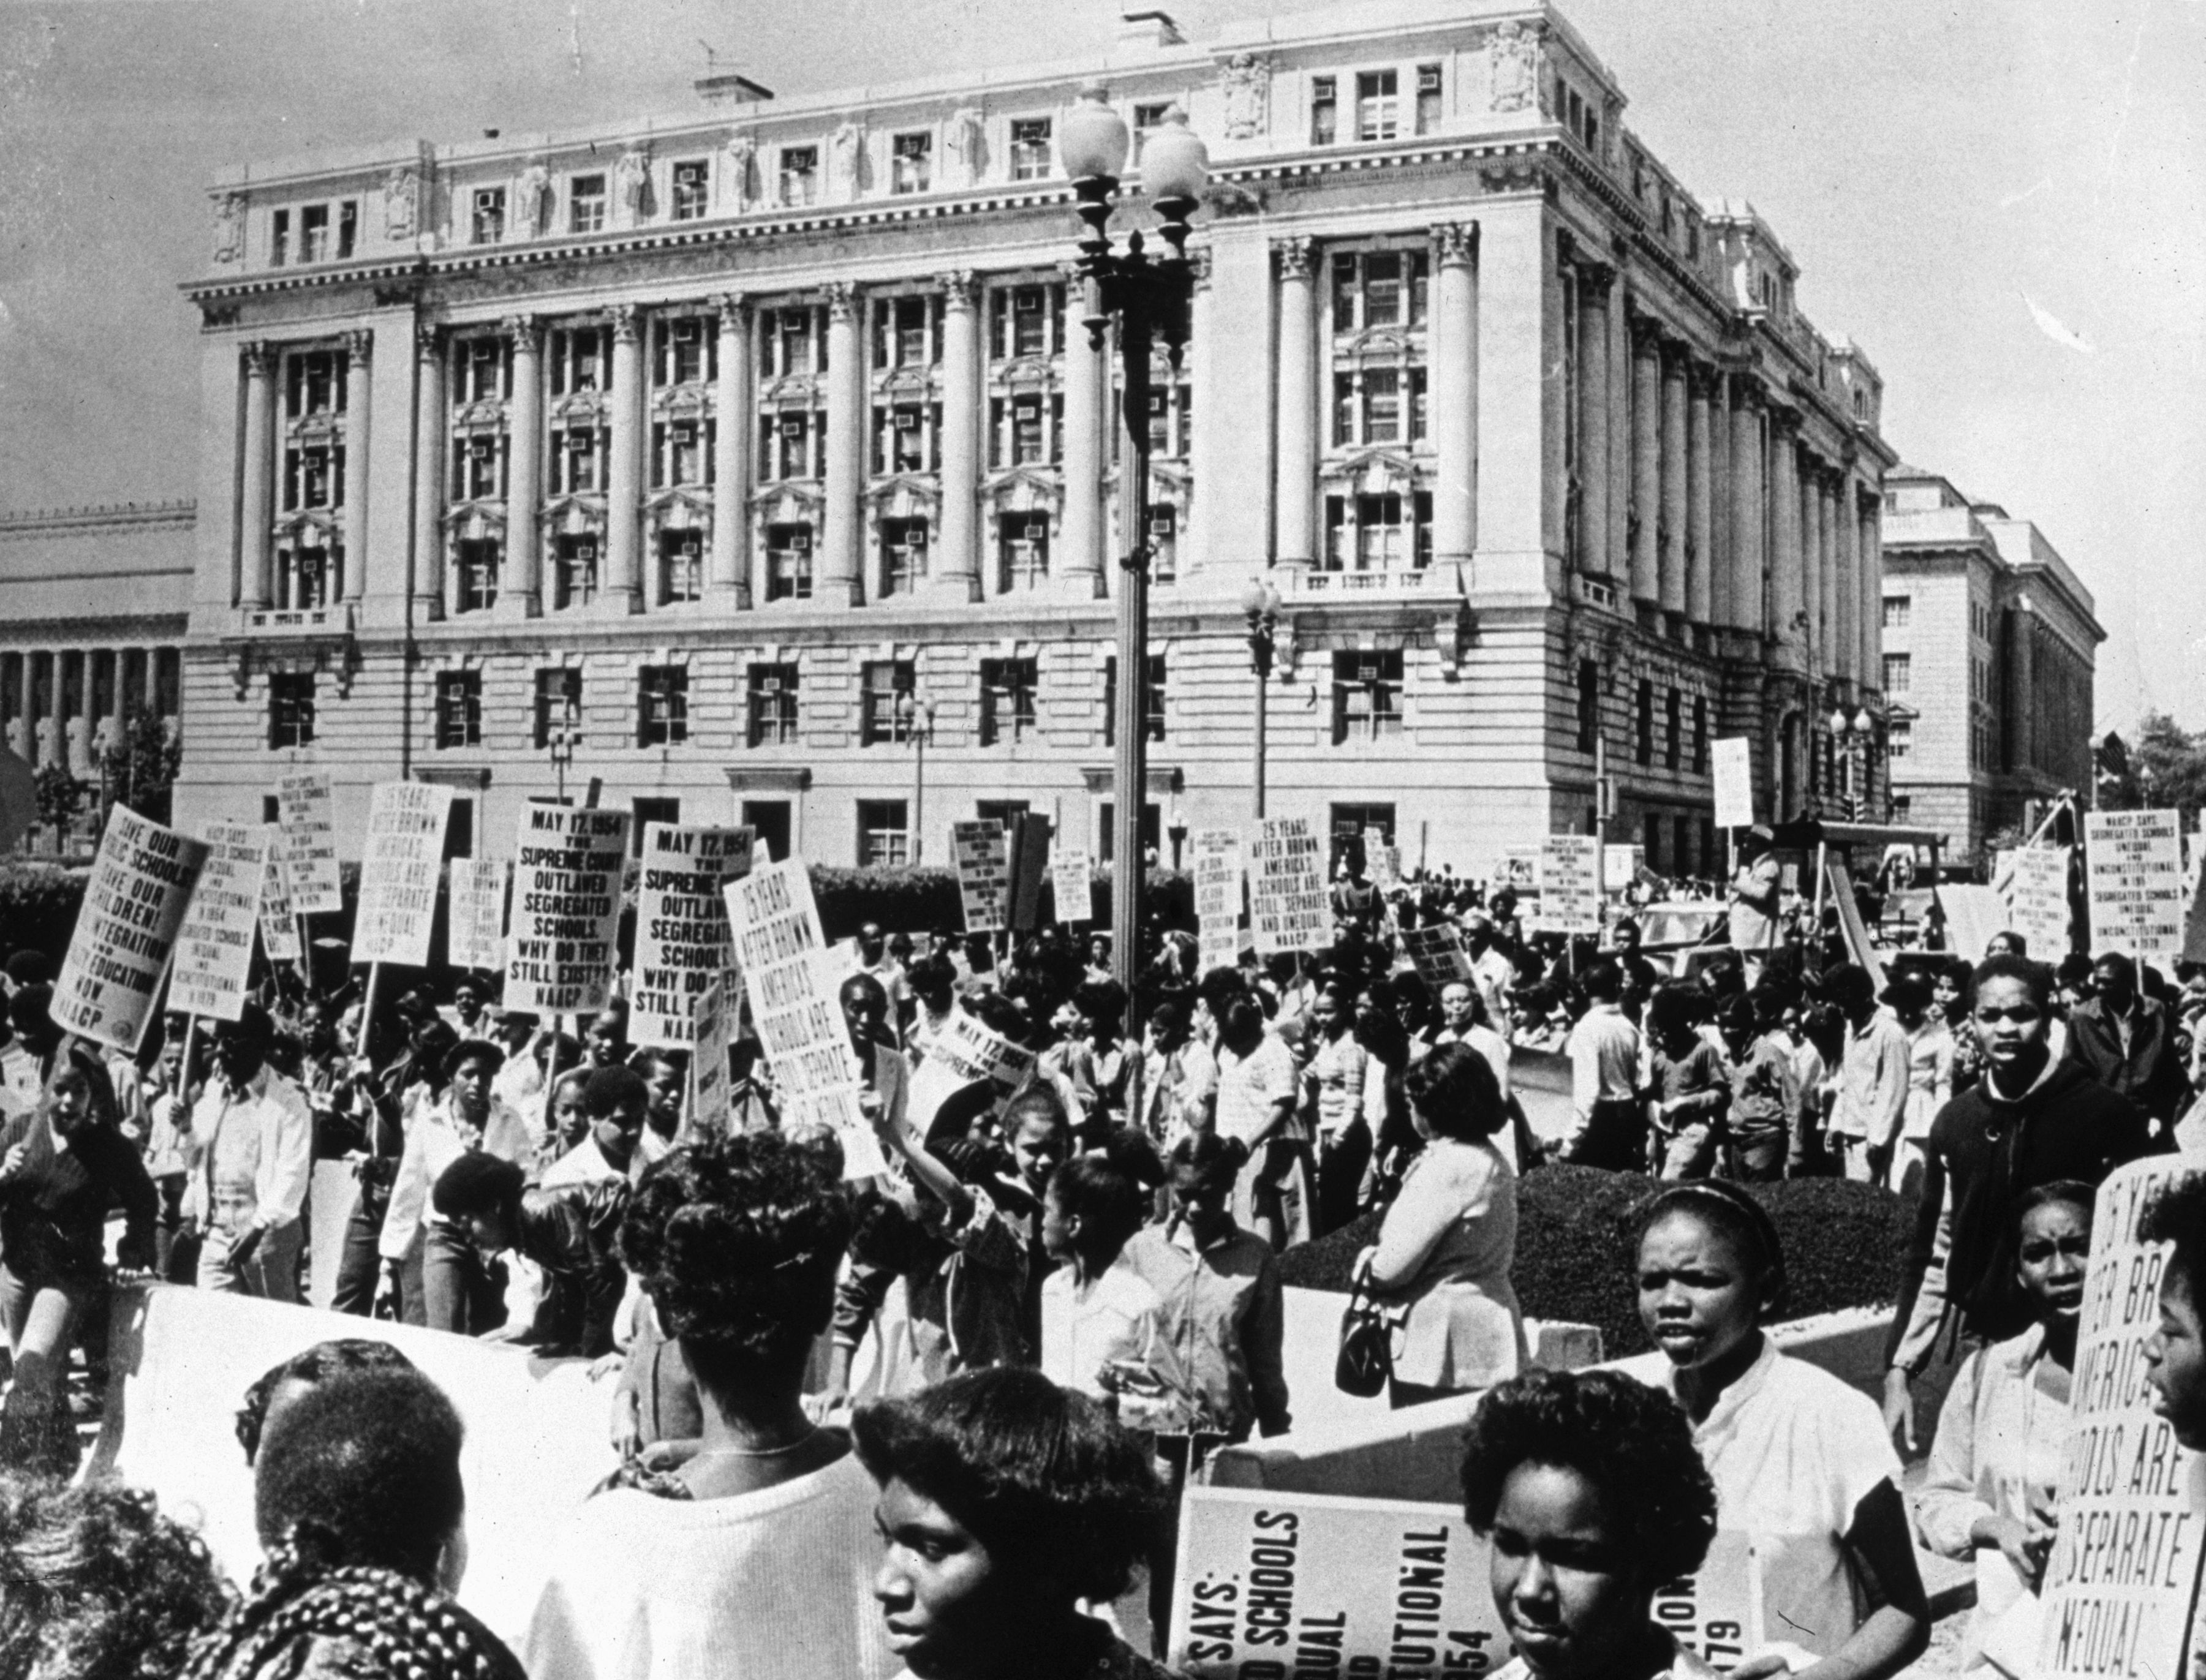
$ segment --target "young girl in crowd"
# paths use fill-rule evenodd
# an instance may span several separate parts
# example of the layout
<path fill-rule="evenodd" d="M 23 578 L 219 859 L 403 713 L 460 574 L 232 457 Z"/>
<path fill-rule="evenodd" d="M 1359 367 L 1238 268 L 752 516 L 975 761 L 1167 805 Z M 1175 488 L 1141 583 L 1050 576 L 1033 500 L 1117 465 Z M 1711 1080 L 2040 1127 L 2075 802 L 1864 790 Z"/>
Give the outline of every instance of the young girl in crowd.
<path fill-rule="evenodd" d="M 1634 1265 L 1641 1321 L 1660 1351 L 1624 1361 L 1621 1370 L 1671 1395 L 1684 1410 L 1717 1490 L 1721 1527 L 1746 1536 L 1759 1563 L 1766 1628 L 1853 1680 L 1881 1680 L 1910 1664 L 1927 1643 L 1929 1614 L 1899 1484 L 1901 1469 L 1875 1403 L 1818 1367 L 1782 1355 L 1761 1328 L 1784 1297 L 1784 1263 L 1774 1223 L 1751 1194 L 1724 1180 L 1675 1184 L 1649 1198 L 1638 1212 Z M 1733 1680 L 1779 1672 L 1783 1653 L 1750 1654 Z"/>
<path fill-rule="evenodd" d="M 1494 1680 L 1709 1680 L 1714 1672 L 1680 1647 L 1652 1615 L 1655 1593 L 1699 1570 L 1717 1530 L 1717 1495 L 1680 1413 L 1655 1393 L 1613 1371 L 1531 1373 L 1497 1385 L 1482 1399 L 1467 1434 L 1462 1475 L 1467 1521 L 1488 1542 L 1494 1604 L 1517 1653 Z"/>
<path fill-rule="evenodd" d="M 1961 1653 L 1964 1668 L 1976 1663 L 1987 1632 L 2025 1591 L 2036 1591 L 2055 1533 L 2053 1504 L 2066 1453 L 2075 1344 L 2090 1245 L 2094 1191 L 2081 1182 L 2057 1181 L 2027 1191 L 2016 1204 L 2018 1275 L 2036 1320 L 2028 1330 L 2005 1342 L 1976 1349 L 1962 1362 L 1943 1403 L 1925 1483 L 1916 1496 L 1916 1517 L 1926 1546 L 1945 1557 L 1974 1559 L 1977 1595 Z"/>
<path fill-rule="evenodd" d="M 2173 1244 L 2161 1274 L 2159 1326 L 2146 1344 L 2147 1381 L 2155 1393 L 2155 1412 L 2167 1421 L 2179 1444 L 2195 1452 L 2206 1450 L 2206 1173 L 2193 1173 L 2162 1187 L 2148 1206 L 2138 1231 L 2142 1240 Z"/>
<path fill-rule="evenodd" d="M 1168 1680 L 1169 1672 L 1136 1652 L 1081 1606 L 1109 1602 L 1124 1591 L 1160 1520 L 1164 1499 L 1144 1445 L 1085 1396 L 1061 1390 L 1032 1370 L 1001 1367 L 963 1373 L 909 1398 L 862 1408 L 853 1424 L 859 1457 L 880 1486 L 875 1522 L 883 1546 L 872 1586 L 893 1653 L 916 1680 Z"/>
<path fill-rule="evenodd" d="M 1042 1281 L 1040 1369 L 1052 1382 L 1109 1403 L 1124 1394 L 1135 1407 L 1160 1389 L 1175 1396 L 1183 1387 L 1164 1328 L 1162 1305 L 1152 1284 L 1122 1259 L 1124 1248 L 1145 1221 L 1147 1196 L 1133 1175 L 1107 1158 L 1089 1153 L 1065 1161 L 1051 1180 L 1041 1219 L 1044 1248 L 1057 1267 Z"/>
<path fill-rule="evenodd" d="M 1650 1166 L 1662 1179 L 1705 1178 L 1714 1166 L 1729 1091 L 1721 1052 L 1696 1029 L 1692 998 L 1684 987 L 1667 986 L 1659 988 L 1650 999 L 1648 1010 L 1649 1043 L 1651 1049 L 1649 1079 Z"/>
<path fill-rule="evenodd" d="M 1917 974 L 1896 975 L 1884 993 L 1908 1040 L 1909 1086 L 1899 1140 L 1890 1171 L 1889 1188 L 1905 1195 L 1919 1189 L 1932 1120 L 1953 1095 L 1954 1078 L 1954 1040 L 1942 1012 L 1934 1008 L 1930 983 Z"/>
<path fill-rule="evenodd" d="M 1725 1051 L 1730 1091 L 1726 1118 L 1735 1176 L 1746 1182 L 1775 1182 L 1784 1176 L 1792 1116 L 1797 1109 L 1790 1044 L 1782 1035 L 1775 993 L 1758 987 L 1755 993 L 1733 997 L 1722 1004 L 1717 1021 Z"/>

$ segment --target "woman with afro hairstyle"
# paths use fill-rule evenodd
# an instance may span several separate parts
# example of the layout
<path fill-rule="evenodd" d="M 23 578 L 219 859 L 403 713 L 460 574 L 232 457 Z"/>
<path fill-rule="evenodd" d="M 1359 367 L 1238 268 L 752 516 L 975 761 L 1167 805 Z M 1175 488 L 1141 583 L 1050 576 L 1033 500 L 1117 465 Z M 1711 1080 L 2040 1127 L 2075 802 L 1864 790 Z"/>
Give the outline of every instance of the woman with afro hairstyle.
<path fill-rule="evenodd" d="M 530 1624 L 524 1656 L 533 1680 L 605 1680 L 647 1673 L 660 1680 L 736 1675 L 754 1680 L 885 1680 L 896 1668 L 871 1603 L 873 1485 L 842 1433 L 814 1424 L 801 1401 L 808 1357 L 828 1323 L 852 1217 L 840 1183 L 821 1153 L 762 1132 L 705 1139 L 675 1151 L 646 1172 L 623 1219 L 620 1251 L 695 1378 L 702 1418 L 697 1451 L 671 1474 L 620 1473 L 580 1510 L 552 1550 L 553 1567 Z"/>
<path fill-rule="evenodd" d="M 1089 1398 L 1059 1388 L 1030 1368 L 998 1367 L 963 1373 L 908 1398 L 862 1408 L 853 1423 L 859 1457 L 880 1486 L 876 1522 L 885 1547 L 871 1586 L 893 1651 L 918 1680 L 1166 1680 L 1168 1672 L 1133 1650 L 1080 1606 L 1110 1601 L 1125 1590 L 1136 1563 L 1147 1553 L 1166 1504 L 1146 1447 Z"/>

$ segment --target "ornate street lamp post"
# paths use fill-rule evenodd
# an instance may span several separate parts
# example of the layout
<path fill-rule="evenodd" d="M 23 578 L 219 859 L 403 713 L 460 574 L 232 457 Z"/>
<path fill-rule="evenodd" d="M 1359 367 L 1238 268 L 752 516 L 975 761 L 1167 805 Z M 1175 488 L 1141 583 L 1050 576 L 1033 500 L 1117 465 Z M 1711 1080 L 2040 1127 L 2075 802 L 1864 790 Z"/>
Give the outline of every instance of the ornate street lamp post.
<path fill-rule="evenodd" d="M 1260 821 L 1267 815 L 1267 684 L 1273 664 L 1281 602 L 1276 589 L 1267 580 L 1256 579 L 1243 593 L 1240 601 L 1248 622 L 1248 638 L 1255 677 L 1254 700 L 1254 730 L 1253 816 Z"/>
<path fill-rule="evenodd" d="M 1848 819 L 1864 821 L 1869 814 L 1867 760 L 1875 722 L 1865 709 L 1857 708 L 1850 714 L 1841 706 L 1834 709 L 1827 721 L 1843 764 L 1843 803 Z"/>
<path fill-rule="evenodd" d="M 924 826 L 924 755 L 926 742 L 931 733 L 936 710 L 933 701 L 917 699 L 910 691 L 899 692 L 893 704 L 896 718 L 915 748 L 915 762 L 913 803 L 908 861 L 913 867 L 921 864 Z"/>

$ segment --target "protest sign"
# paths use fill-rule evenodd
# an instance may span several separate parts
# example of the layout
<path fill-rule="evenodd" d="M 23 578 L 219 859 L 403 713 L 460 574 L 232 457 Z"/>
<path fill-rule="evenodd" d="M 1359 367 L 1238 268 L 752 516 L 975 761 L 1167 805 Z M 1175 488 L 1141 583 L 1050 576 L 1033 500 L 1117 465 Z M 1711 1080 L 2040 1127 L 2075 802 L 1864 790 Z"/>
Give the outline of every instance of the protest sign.
<path fill-rule="evenodd" d="M 741 981 L 734 971 L 734 946 L 723 892 L 727 883 L 749 872 L 754 831 L 748 827 L 685 827 L 654 822 L 645 825 L 635 934 L 629 1040 L 639 1046 L 688 1046 L 693 1040 L 698 996 L 717 980 L 731 992 Z"/>
<path fill-rule="evenodd" d="M 1600 841 L 1590 836 L 1558 835 L 1543 841 L 1540 850 L 1538 879 L 1541 903 L 1533 925 L 1540 930 L 1566 934 L 1599 933 L 1602 903 L 1601 881 L 1601 855 Z"/>
<path fill-rule="evenodd" d="M 519 814 L 504 1004 L 505 1008 L 546 1015 L 597 1012 L 605 1006 L 613 978 L 622 882 L 630 818 L 626 812 L 531 802 Z"/>
<path fill-rule="evenodd" d="M 722 890 L 755 1029 L 768 1058 L 784 1129 L 823 1123 L 834 1129 L 843 1147 L 846 1177 L 867 1177 L 885 1169 L 879 1143 L 858 1103 L 864 1078 L 850 1044 L 837 993 L 841 968 L 824 944 L 808 875 L 801 860 L 758 865 Z"/>
<path fill-rule="evenodd" d="M 127 1052 L 134 1052 L 207 850 L 206 844 L 161 826 L 117 803 L 111 810 L 49 1008 L 55 1026 Z"/>
<path fill-rule="evenodd" d="M 1715 826 L 1720 829 L 1747 828 L 1755 824 L 1752 794 L 1750 741 L 1747 736 L 1718 738 L 1711 742 L 1711 763 Z"/>
<path fill-rule="evenodd" d="M 387 962 L 426 967 L 445 831 L 452 795 L 451 788 L 426 782 L 378 783 L 373 789 L 350 959 L 355 963 Z"/>
<path fill-rule="evenodd" d="M 332 912 L 343 909 L 330 775 L 322 771 L 288 772 L 278 778 L 277 808 L 295 910 L 301 915 Z"/>
<path fill-rule="evenodd" d="M 1473 966 L 1463 943 L 1460 929 L 1454 923 L 1443 921 L 1401 930 L 1402 952 L 1410 959 L 1424 984 L 1434 991 L 1452 981 L 1471 978 Z"/>
<path fill-rule="evenodd" d="M 1086 849 L 1059 846 L 1053 856 L 1051 870 L 1057 922 L 1064 925 L 1094 921 L 1091 861 Z"/>
<path fill-rule="evenodd" d="M 1512 888 L 1521 892 L 1536 890 L 1540 848 L 1534 845 L 1514 844 L 1505 847 L 1497 866 L 1493 885 Z"/>
<path fill-rule="evenodd" d="M 2032 957 L 2056 964 L 2070 950 L 2072 918 L 2069 895 L 2072 849 L 2066 847 L 2025 848 L 2012 854 L 2006 891 L 2007 900 L 2006 926 L 2024 937 Z"/>
<path fill-rule="evenodd" d="M 1604 890 L 1612 892 L 1622 892 L 1633 886 L 1644 863 L 1644 846 L 1638 843 L 1605 845 L 1602 855 L 1602 884 Z"/>
<path fill-rule="evenodd" d="M 265 825 L 266 859 L 259 898 L 259 927 L 262 948 L 271 962 L 300 961 L 303 954 L 280 826 Z"/>
<path fill-rule="evenodd" d="M 1373 885 L 1383 890 L 1391 890 L 1401 885 L 1399 848 L 1389 843 L 1385 830 L 1376 827 L 1365 827 L 1362 832 L 1366 877 Z"/>
<path fill-rule="evenodd" d="M 2033 1677 L 2187 1674 L 2183 1646 L 2198 1600 L 2201 1558 L 2200 1462 L 2177 1442 L 2167 1421 L 2153 1415 L 2153 1391 L 2143 1381 L 2144 1346 L 2158 1327 L 2158 1289 L 2167 1247 L 2138 1240 L 2139 1217 L 2154 1189 L 2197 1167 L 2196 1160 L 2164 1156 L 2119 1167 L 2098 1189 L 2083 1308 L 2077 1331 L 2066 1451 L 2057 1496 L 2059 1527 L 2042 1585 L 2042 1609 Z"/>
<path fill-rule="evenodd" d="M 2184 959 L 2190 962 L 2206 962 L 2206 876 L 2202 876 L 2191 892 L 2185 920 Z"/>
<path fill-rule="evenodd" d="M 2182 889 L 2179 813 L 2170 810 L 2087 812 L 2086 854 L 2091 947 L 2095 952 L 2122 952 L 2143 962 L 2170 964 L 2179 956 L 2183 944 L 2185 903 Z"/>
<path fill-rule="evenodd" d="M 1982 961 L 1990 939 L 2007 926 L 2006 909 L 2000 896 L 1989 886 L 1945 883 L 1935 890 L 1946 920 L 1948 950 L 1972 963 Z"/>
<path fill-rule="evenodd" d="M 261 885 L 267 865 L 267 836 L 259 825 L 209 824 L 206 836 L 207 851 L 177 936 L 171 972 L 168 1006 L 171 1011 L 230 1022 L 238 1021 L 244 1003 L 257 926 Z"/>
<path fill-rule="evenodd" d="M 1239 928 L 1242 894 L 1242 837 L 1232 829 L 1198 830 L 1193 837 L 1194 899 L 1199 932 L 1198 968 L 1201 972 L 1237 965 L 1241 942 Z"/>
<path fill-rule="evenodd" d="M 716 974 L 703 990 L 693 995 L 690 1029 L 694 1046 L 692 1099 L 689 1125 L 695 1131 L 709 1135 L 725 1135 L 731 1124 L 730 1048 L 735 1026 L 731 998 L 725 979 Z M 748 843 L 742 853 L 748 862 Z"/>
<path fill-rule="evenodd" d="M 1325 950 L 1332 944 L 1333 932 L 1324 873 L 1325 851 L 1309 819 L 1291 817 L 1262 819 L 1252 832 L 1249 854 L 1252 932 L 1259 955 Z"/>
<path fill-rule="evenodd" d="M 961 893 L 966 932 L 995 932 L 1006 926 L 1009 866 L 1008 839 L 1000 822 L 987 820 L 956 823 L 952 826 L 954 866 Z"/>
<path fill-rule="evenodd" d="M 1025 1076 L 1034 1059 L 1034 1055 L 959 1010 L 952 1012 L 939 1032 L 930 1040 L 925 1054 L 908 1087 L 907 1116 L 913 1130 L 924 1138 L 943 1104 L 959 1091 L 983 1078 L 994 1081 L 997 1097 L 1008 1096 Z"/>
<path fill-rule="evenodd" d="M 492 971 L 504 970 L 507 959 L 504 930 L 508 863 L 503 859 L 455 858 L 448 865 L 447 957 L 451 967 Z"/>

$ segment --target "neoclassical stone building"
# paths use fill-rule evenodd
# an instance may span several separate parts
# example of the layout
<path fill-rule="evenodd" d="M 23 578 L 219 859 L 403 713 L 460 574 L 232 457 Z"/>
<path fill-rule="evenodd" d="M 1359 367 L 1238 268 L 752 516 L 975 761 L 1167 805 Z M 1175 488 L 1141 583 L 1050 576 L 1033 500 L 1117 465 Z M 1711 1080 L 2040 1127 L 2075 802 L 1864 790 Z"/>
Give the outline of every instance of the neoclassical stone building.
<path fill-rule="evenodd" d="M 1247 817 L 1255 694 L 1241 596 L 1260 575 L 1280 595 L 1279 664 L 1267 695 L 1270 810 L 1392 830 L 1408 857 L 1482 872 L 1504 847 L 1593 820 L 1597 742 L 1619 782 L 1613 836 L 1644 839 L 1657 868 L 1699 867 L 1712 856 L 1708 742 L 1751 734 L 1765 813 L 1798 812 L 1823 787 L 1834 703 L 1879 717 L 1879 375 L 1798 313 L 1794 259 L 1748 205 L 1696 198 L 1625 127 L 1624 92 L 1562 15 L 1505 0 L 1382 0 L 1185 39 L 1161 13 L 1131 15 L 1106 60 L 781 100 L 730 75 L 701 82 L 696 110 L 601 131 L 432 144 L 236 169 L 214 188 L 214 262 L 186 288 L 204 320 L 199 559 L 185 675 L 191 721 L 182 815 L 254 814 L 283 766 L 325 763 L 355 813 L 373 779 L 404 773 L 459 784 L 469 830 L 505 835 L 523 798 L 597 776 L 607 797 L 690 820 L 749 819 L 821 862 L 945 856 L 950 822 L 1025 805 L 1101 852 L 1109 830 L 1113 558 L 1142 533 L 1154 548 L 1148 802 L 1164 831 Z M 1089 349 L 1056 129 L 1084 84 L 1100 83 L 1139 137 L 1179 104 L 1211 150 L 1213 188 L 1195 221 L 1199 282 L 1184 366 L 1156 369 L 1150 530 L 1124 531 L 1113 354 Z M 1151 220 L 1130 192 L 1121 228 Z"/>

